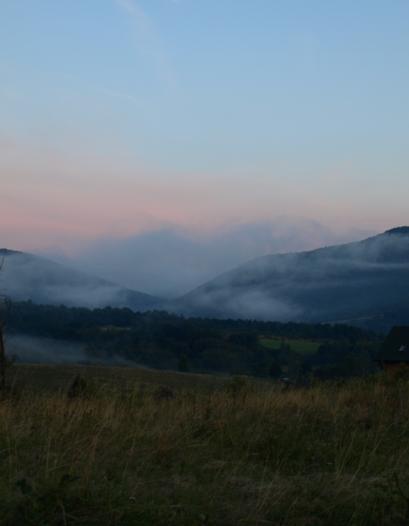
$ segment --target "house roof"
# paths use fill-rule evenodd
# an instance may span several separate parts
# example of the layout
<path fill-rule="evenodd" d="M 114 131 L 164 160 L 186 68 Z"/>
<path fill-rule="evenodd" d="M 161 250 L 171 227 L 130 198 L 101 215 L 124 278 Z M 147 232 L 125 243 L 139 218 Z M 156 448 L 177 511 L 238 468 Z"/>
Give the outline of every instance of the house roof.
<path fill-rule="evenodd" d="M 394 327 L 390 332 L 386 339 L 377 357 L 377 361 L 382 362 L 409 362 L 409 327 L 405 327 Z"/>

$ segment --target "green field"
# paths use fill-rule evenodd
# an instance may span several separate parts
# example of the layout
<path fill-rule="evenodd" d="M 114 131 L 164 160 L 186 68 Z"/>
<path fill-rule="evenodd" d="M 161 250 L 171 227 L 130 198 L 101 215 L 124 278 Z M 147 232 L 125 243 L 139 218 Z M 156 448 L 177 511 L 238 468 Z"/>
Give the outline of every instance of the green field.
<path fill-rule="evenodd" d="M 335 384 L 317 384 L 310 388 L 284 390 L 277 384 L 246 379 L 174 373 L 135 369 L 75 366 L 14 366 L 10 372 L 11 391 L 0 403 L 0 524 L 5 526 L 116 525 L 162 525 L 166 526 L 225 525 L 408 525 L 409 465 L 409 384 L 404 380 L 392 383 L 381 377 Z M 72 379 L 79 374 L 85 381 L 82 392 L 71 398 L 66 395 Z"/>
<path fill-rule="evenodd" d="M 262 346 L 271 350 L 280 350 L 283 345 L 288 345 L 291 350 L 301 355 L 306 355 L 313 354 L 317 351 L 321 344 L 321 342 L 303 339 L 295 339 L 272 337 L 260 337 L 259 340 Z"/>

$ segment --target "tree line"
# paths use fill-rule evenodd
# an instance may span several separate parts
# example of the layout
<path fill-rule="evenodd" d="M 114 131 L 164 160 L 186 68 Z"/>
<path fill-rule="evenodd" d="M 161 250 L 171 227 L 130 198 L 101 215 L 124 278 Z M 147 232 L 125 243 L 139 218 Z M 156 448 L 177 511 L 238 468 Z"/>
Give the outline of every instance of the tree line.
<path fill-rule="evenodd" d="M 233 374 L 246 374 L 267 377 L 289 376 L 330 378 L 363 375 L 374 370 L 373 358 L 380 343 L 379 335 L 354 327 L 341 325 L 267 322 L 248 320 L 189 318 L 160 311 L 139 313 L 125 308 L 112 308 L 92 309 L 45 305 L 37 305 L 31 302 L 14 303 L 6 326 L 9 332 L 76 342 L 81 342 L 90 361 L 117 360 L 163 369 L 198 372 L 211 372 Z M 316 352 L 305 354 L 297 352 L 291 347 L 291 340 L 313 340 L 319 344 Z M 265 338 L 274 338 L 280 342 L 277 348 L 271 349 L 261 344 Z"/>

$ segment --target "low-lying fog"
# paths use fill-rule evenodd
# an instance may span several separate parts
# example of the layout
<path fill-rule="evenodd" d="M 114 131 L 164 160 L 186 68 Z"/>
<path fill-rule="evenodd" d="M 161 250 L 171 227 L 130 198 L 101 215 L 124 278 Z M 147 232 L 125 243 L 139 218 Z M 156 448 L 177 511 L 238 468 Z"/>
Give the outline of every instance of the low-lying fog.
<path fill-rule="evenodd" d="M 108 359 L 99 358 L 97 359 L 92 356 L 87 354 L 83 344 L 47 338 L 34 337 L 20 334 L 16 335 L 7 334 L 5 340 L 7 355 L 13 358 L 18 362 L 27 363 L 73 364 L 83 363 L 84 364 L 96 364 L 119 365 L 123 366 L 132 365 L 136 364 L 120 358 L 114 358 Z"/>

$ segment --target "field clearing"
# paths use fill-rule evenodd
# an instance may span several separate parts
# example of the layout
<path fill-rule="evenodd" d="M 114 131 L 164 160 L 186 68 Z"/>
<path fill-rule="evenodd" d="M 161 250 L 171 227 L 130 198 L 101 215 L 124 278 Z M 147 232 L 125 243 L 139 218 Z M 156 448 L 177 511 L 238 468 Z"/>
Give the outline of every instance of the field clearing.
<path fill-rule="evenodd" d="M 79 375 L 95 389 L 99 391 L 105 388 L 123 391 L 132 391 L 136 388 L 140 389 L 143 386 L 154 388 L 160 386 L 179 391 L 198 389 L 202 392 L 211 391 L 223 388 L 229 378 L 221 375 L 192 374 L 170 371 L 153 369 L 142 367 L 113 367 L 98 365 L 72 365 L 18 364 L 11 367 L 9 383 L 21 390 L 40 392 L 52 391 L 57 392 L 66 392 L 74 378 Z"/>
<path fill-rule="evenodd" d="M 242 378 L 212 377 L 145 370 L 98 367 L 17 366 L 14 372 L 14 392 L 0 403 L 0 524 L 7 526 L 22 525 L 42 526 L 77 525 L 121 526 L 136 525 L 192 526 L 199 525 L 408 525 L 409 463 L 409 384 L 404 381 L 392 383 L 381 377 L 338 384 L 318 384 L 308 389 L 282 390 L 273 385 Z M 84 391 L 71 399 L 59 385 L 64 383 L 64 390 L 78 372 L 88 381 Z M 172 396 L 162 396 L 164 386 L 172 390 Z"/>
<path fill-rule="evenodd" d="M 261 337 L 259 340 L 262 346 L 268 349 L 273 350 L 280 350 L 283 344 L 288 345 L 291 350 L 301 355 L 307 355 L 316 353 L 322 342 L 315 341 L 303 339 L 293 339 L 274 337 Z"/>

